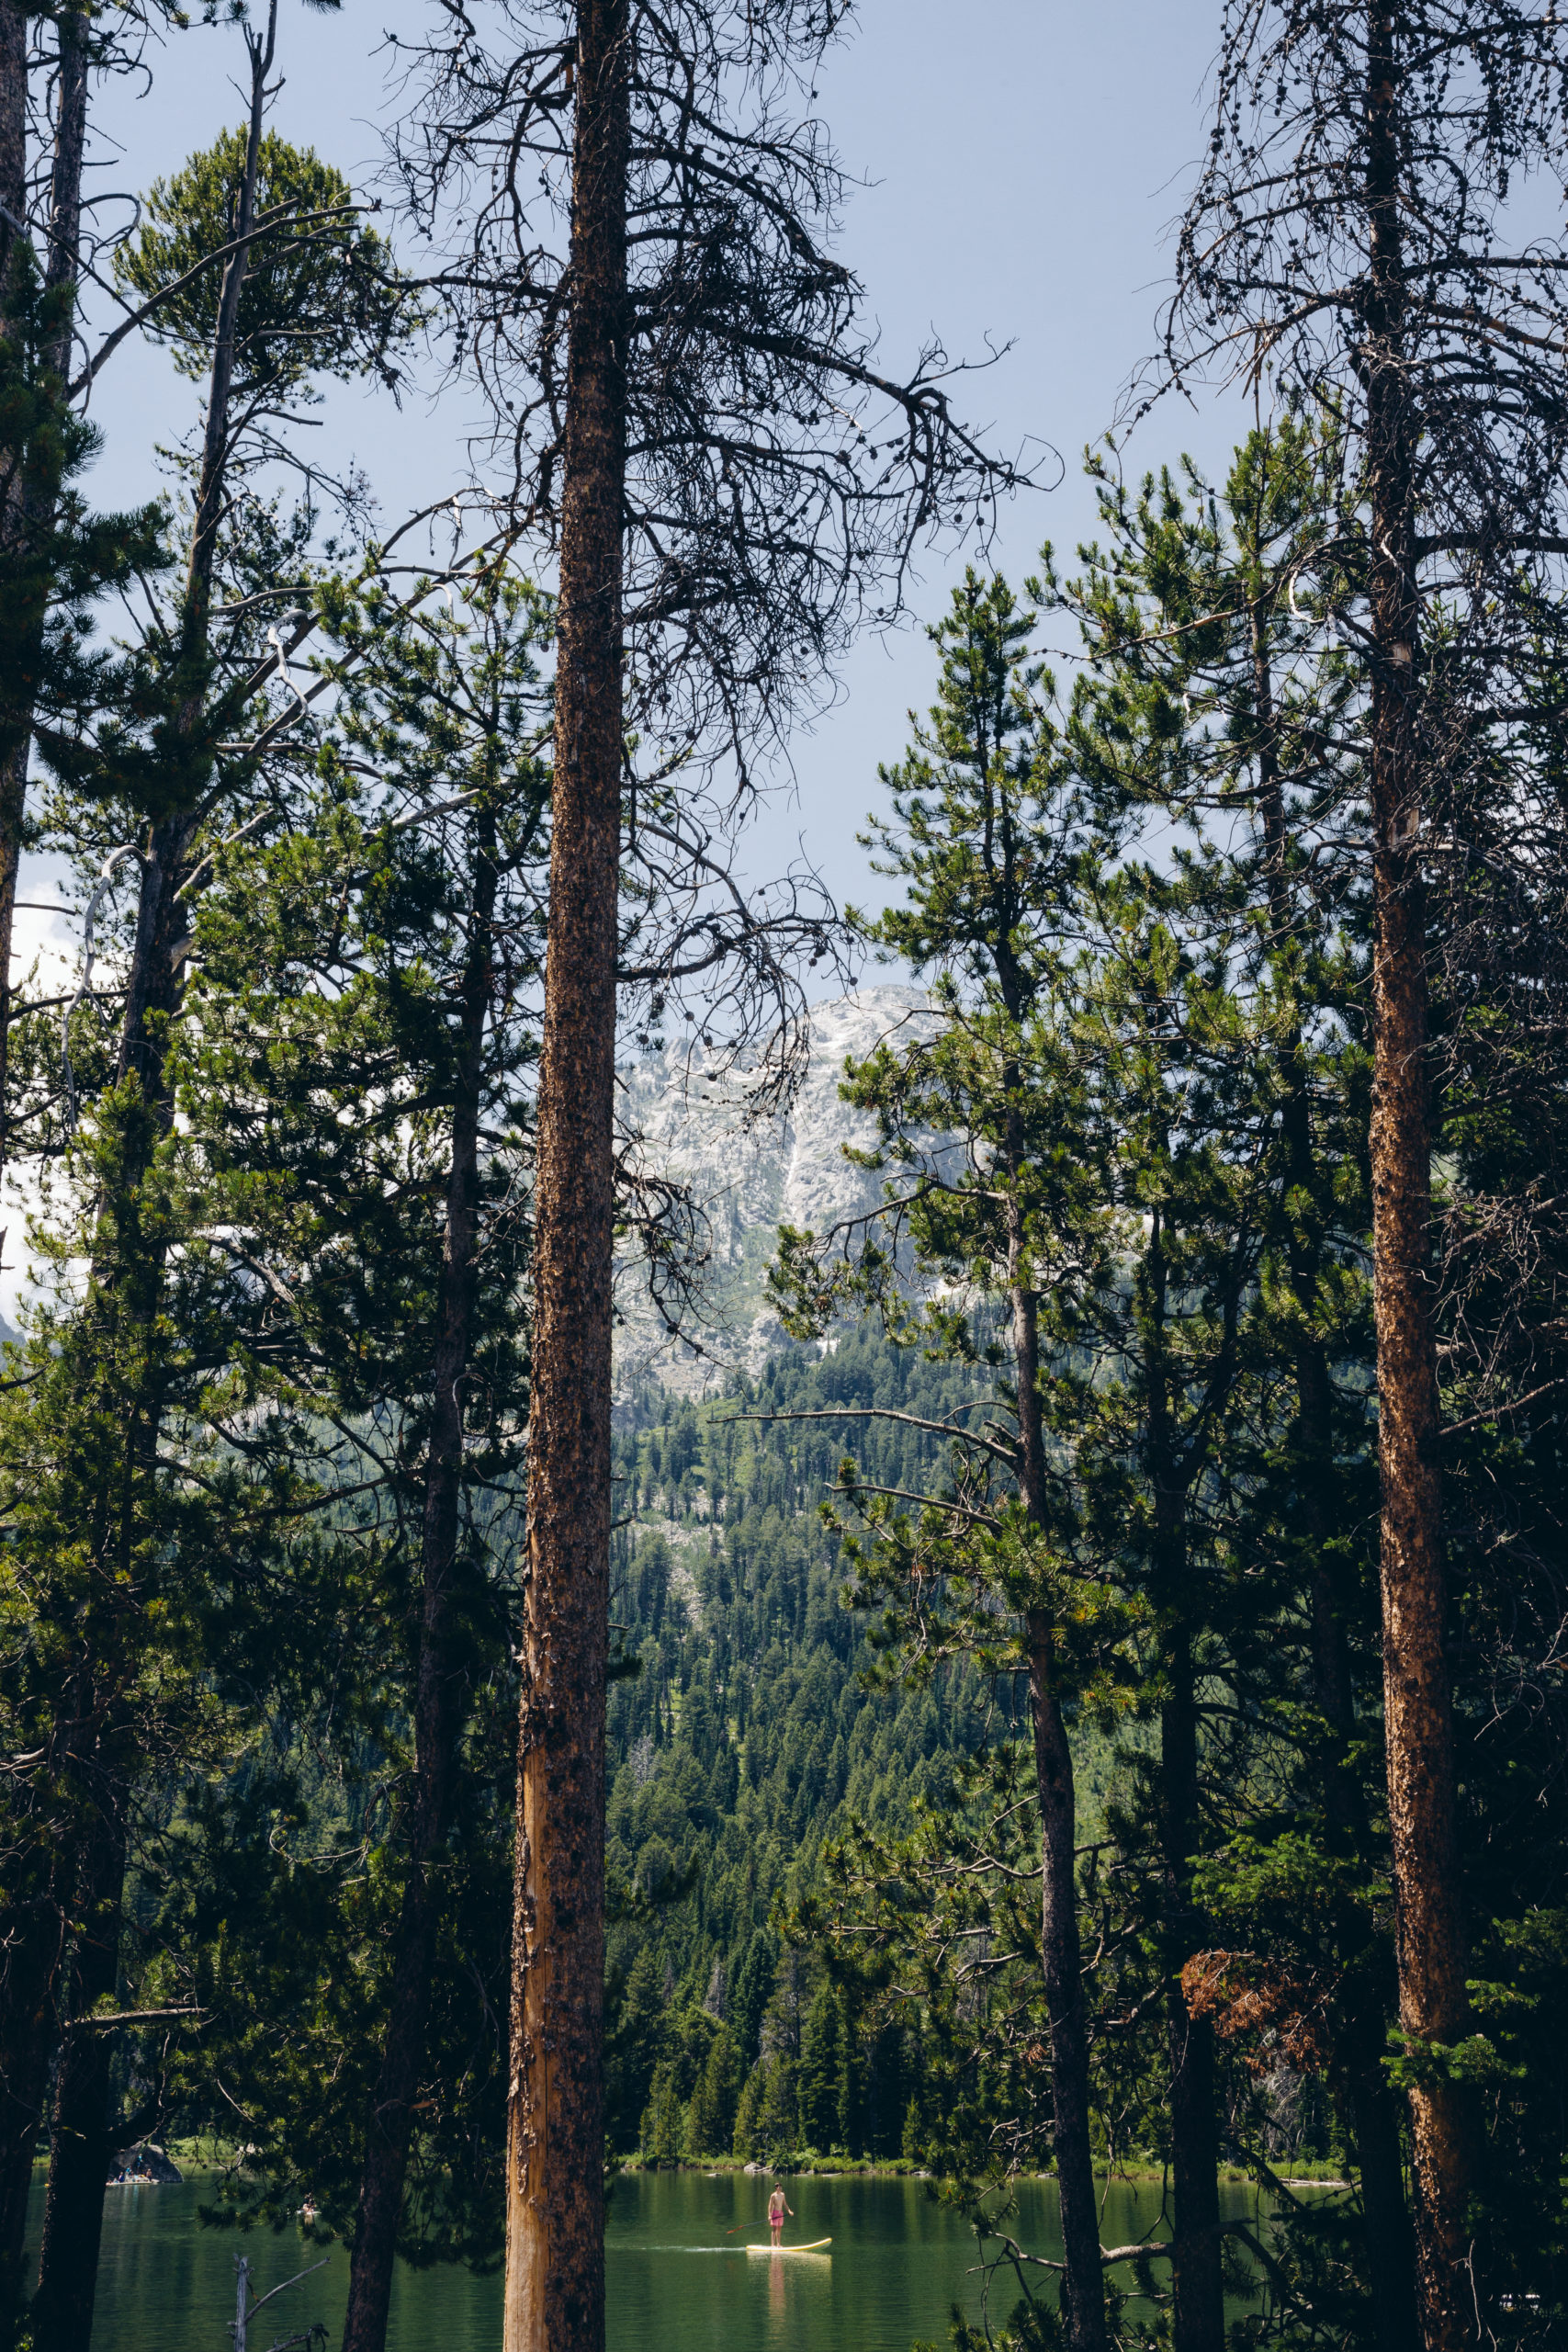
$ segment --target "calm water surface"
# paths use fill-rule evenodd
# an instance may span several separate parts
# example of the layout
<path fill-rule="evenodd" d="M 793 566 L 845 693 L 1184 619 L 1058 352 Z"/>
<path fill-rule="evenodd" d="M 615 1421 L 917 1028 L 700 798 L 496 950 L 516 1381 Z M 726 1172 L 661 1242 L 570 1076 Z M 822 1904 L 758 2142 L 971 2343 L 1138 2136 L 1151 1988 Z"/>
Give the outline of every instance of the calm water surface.
<path fill-rule="evenodd" d="M 759 2177 L 669 2173 L 629 2177 L 616 2183 L 606 2222 L 609 2352 L 905 2352 L 919 2336 L 943 2342 L 953 2301 L 978 2316 L 975 2241 L 954 2216 L 909 2180 L 789 2178 L 784 2186 L 795 2214 L 785 2239 L 798 2243 L 831 2235 L 832 2256 L 776 2262 L 744 2253 L 748 2241 L 765 2242 L 767 2181 Z M 157 2189 L 110 2189 L 107 2201 L 93 2352 L 224 2352 L 233 2309 L 233 2256 L 244 2250 L 260 2292 L 321 2257 L 294 2233 L 236 2234 L 202 2229 L 195 2209 L 209 2191 L 190 2181 Z M 414 2273 L 400 2268 L 393 2293 L 388 2352 L 497 2352 L 501 2331 L 500 2279 L 447 2269 Z M 347 2256 L 333 2245 L 325 2268 L 271 2304 L 252 2327 L 252 2352 L 321 2318 L 337 2340 L 346 2299 Z M 1158 2189 L 1113 2186 L 1102 2219 L 1106 2244 L 1130 2243 L 1156 2222 Z M 1014 2232 L 1032 2253 L 1060 2255 L 1055 2188 L 1026 2183 Z M 1250 2208 L 1250 2189 L 1222 2189 L 1227 2214 Z M 35 2221 L 41 2216 L 41 2186 L 35 2186 Z M 998 2314 L 1015 2300 L 1004 2290 Z"/>

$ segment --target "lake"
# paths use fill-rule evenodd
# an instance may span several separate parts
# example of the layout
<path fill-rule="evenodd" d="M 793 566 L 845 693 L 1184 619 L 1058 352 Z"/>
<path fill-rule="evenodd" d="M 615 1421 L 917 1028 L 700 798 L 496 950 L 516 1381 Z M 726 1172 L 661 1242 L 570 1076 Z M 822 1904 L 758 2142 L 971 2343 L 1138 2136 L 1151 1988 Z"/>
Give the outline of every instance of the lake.
<path fill-rule="evenodd" d="M 778 2261 L 746 2255 L 748 2241 L 766 2241 L 766 2179 L 732 2174 L 652 2173 L 617 2181 L 606 2217 L 609 2352 L 733 2352 L 741 2346 L 767 2352 L 906 2352 L 917 2337 L 944 2342 L 953 2301 L 979 2317 L 975 2238 L 916 2181 L 897 2178 L 788 2177 L 784 2187 L 795 2213 L 786 2241 L 832 2237 L 832 2256 Z M 294 2232 L 237 2234 L 201 2228 L 195 2209 L 211 2191 L 197 2180 L 158 2188 L 113 2188 L 107 2193 L 93 2352 L 224 2352 L 233 2309 L 233 2257 L 246 2252 L 260 2292 L 321 2257 Z M 448 2269 L 413 2273 L 400 2267 L 393 2293 L 388 2352 L 499 2352 L 501 2280 Z M 336 2342 L 346 2300 L 347 2257 L 335 2245 L 324 2269 L 278 2299 L 254 2324 L 251 2352 L 321 2319 Z M 1101 2230 L 1105 2244 L 1131 2243 L 1158 2223 L 1159 2188 L 1114 2183 L 1107 2193 Z M 1014 2232 L 1032 2253 L 1060 2254 L 1054 2185 L 1024 2183 Z M 1255 2210 L 1253 2190 L 1237 2185 L 1221 2189 L 1227 2218 Z M 992 2315 L 1004 2318 L 1016 2296 L 1003 2282 Z M 35 2184 L 35 2221 L 41 2217 L 41 2182 Z"/>

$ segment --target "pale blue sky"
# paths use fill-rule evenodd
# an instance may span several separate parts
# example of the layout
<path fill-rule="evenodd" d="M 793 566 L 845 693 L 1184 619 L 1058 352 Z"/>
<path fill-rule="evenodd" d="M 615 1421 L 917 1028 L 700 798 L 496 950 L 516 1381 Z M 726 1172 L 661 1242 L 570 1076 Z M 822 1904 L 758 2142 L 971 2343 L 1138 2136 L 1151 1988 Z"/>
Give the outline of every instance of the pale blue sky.
<path fill-rule="evenodd" d="M 976 357 L 1010 342 L 1008 356 L 965 389 L 968 415 L 1009 450 L 1034 438 L 1062 451 L 1067 473 L 1055 494 L 1022 496 L 1005 517 L 999 560 L 1017 577 L 1030 567 L 1045 536 L 1070 548 L 1093 516 L 1078 466 L 1082 446 L 1106 429 L 1126 376 L 1151 345 L 1167 264 L 1166 233 L 1202 142 L 1201 91 L 1217 28 L 1215 0 L 1110 0 L 1084 7 L 1049 0 L 863 0 L 859 32 L 820 76 L 819 106 L 849 167 L 868 181 L 851 205 L 841 252 L 864 278 L 888 365 L 896 367 L 933 326 L 953 353 Z M 908 705 L 928 698 L 929 650 L 915 631 L 886 641 L 864 640 L 847 663 L 839 706 L 795 748 L 796 784 L 758 823 L 747 862 L 760 875 L 804 843 L 840 898 L 874 889 L 852 835 L 876 795 L 875 763 L 901 750 Z M 363 182 L 377 159 L 387 28 L 412 33 L 419 18 L 414 0 L 348 1 L 335 18 L 282 0 L 278 65 L 286 82 L 271 120 Z M 239 117 L 243 53 L 238 33 L 223 27 L 175 34 L 155 56 L 147 94 L 119 93 L 99 116 L 124 145 L 106 183 L 140 187 Z M 336 400 L 326 441 L 355 451 L 377 486 L 388 518 L 460 479 L 465 418 L 461 396 L 412 403 L 400 417 L 381 393 Z M 107 439 L 94 492 L 106 503 L 147 491 L 149 445 L 193 413 L 194 393 L 152 356 L 125 356 L 107 370 L 99 413 Z M 1220 412 L 1169 406 L 1141 427 L 1130 461 L 1153 465 L 1184 446 L 1218 463 L 1231 435 Z M 932 560 L 917 593 L 922 618 L 939 612 L 956 564 Z"/>

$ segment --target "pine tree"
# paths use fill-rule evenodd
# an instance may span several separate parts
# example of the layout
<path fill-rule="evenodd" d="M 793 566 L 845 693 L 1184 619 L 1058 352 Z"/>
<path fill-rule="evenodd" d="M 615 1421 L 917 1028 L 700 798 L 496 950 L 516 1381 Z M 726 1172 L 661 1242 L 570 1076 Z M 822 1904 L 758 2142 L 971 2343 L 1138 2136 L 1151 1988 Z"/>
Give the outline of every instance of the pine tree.
<path fill-rule="evenodd" d="M 367 1439 L 340 1447 L 348 1483 L 360 1487 L 385 1468 L 387 1432 L 396 1430 L 398 1505 L 420 1523 L 409 1712 L 414 1735 L 410 1792 L 387 1862 L 403 1876 L 380 2064 L 362 2129 L 363 2169 L 353 2240 L 348 2341 L 382 2339 L 421 2084 L 448 1828 L 462 1794 L 464 1719 L 498 1670 L 499 1566 L 479 1531 L 486 1496 L 517 1476 L 525 1392 L 517 1285 L 526 1258 L 527 1227 L 514 1202 L 526 1153 L 523 1090 L 535 1051 L 538 954 L 533 897 L 547 856 L 547 694 L 535 663 L 548 616 L 526 586 L 503 573 L 476 583 L 460 608 L 325 590 L 338 698 L 316 798 L 265 852 L 222 857 L 203 918 L 187 1099 L 212 1160 L 233 1246 L 291 1308 L 292 1335 L 272 1322 L 265 1352 L 279 1374 L 297 1352 L 311 1402 Z"/>
<path fill-rule="evenodd" d="M 170 1031 L 179 1018 L 189 947 L 189 899 L 210 868 L 211 839 L 198 840 L 203 823 L 223 823 L 226 786 L 256 783 L 254 757 L 217 741 L 256 719 L 255 695 L 273 668 L 254 603 L 241 598 L 241 618 L 213 622 L 214 585 L 270 520 L 240 496 L 246 383 L 264 379 L 269 398 L 307 386 L 308 356 L 297 346 L 305 312 L 273 312 L 247 347 L 235 340 L 251 247 L 243 242 L 231 257 L 212 315 L 208 409 L 183 581 L 171 616 L 152 613 L 128 711 L 90 712 L 80 730 L 51 735 L 50 760 L 63 781 L 118 800 L 122 815 L 146 824 L 141 842 L 119 844 L 109 865 L 135 854 L 139 867 L 137 926 L 121 1001 L 116 1072 L 77 1153 L 76 1176 L 94 1201 L 85 1295 L 72 1342 L 78 1388 L 39 1392 L 38 1408 L 63 1416 L 46 1442 L 80 1496 L 73 1538 L 85 1568 L 74 1636 L 58 1668 L 62 1733 L 51 1739 L 51 1792 L 30 1792 L 27 1808 L 51 1826 L 42 1842 L 66 1917 L 92 1923 L 73 1960 L 43 1906 L 35 1906 L 28 1939 L 54 1956 L 15 1970 L 9 1988 L 28 2004 L 16 2031 L 35 2070 L 58 2028 L 56 2002 L 36 1992 L 59 1979 L 64 2007 L 94 2007 L 116 1980 L 124 1880 L 127 1789 L 140 1744 L 132 1692 L 140 1667 L 120 1626 L 124 1570 L 163 1510 L 157 1465 L 173 1359 L 164 1291 L 171 1254 L 187 1211 L 168 1073 Z M 46 2215 L 39 2297 L 40 2342 L 76 2352 L 90 2330 L 95 2268 L 83 2249 L 96 2245 L 106 2167 L 96 2160 L 106 2127 L 111 2037 L 74 2045 L 97 2056 L 58 2074 L 53 2127 L 57 2177 Z M 253 227 L 265 85 L 275 50 L 276 11 L 265 37 L 249 35 L 253 108 L 234 198 L 242 241 Z M 216 187 L 196 190 L 194 232 L 205 250 L 231 243 L 231 218 Z M 324 320 L 320 345 L 356 367 L 367 356 L 355 320 L 335 346 Z M 274 368 L 268 346 L 295 346 L 299 364 Z M 62 1840 L 50 1808 L 59 1803 L 74 1824 Z"/>
<path fill-rule="evenodd" d="M 914 1600 L 905 1638 L 918 1671 L 939 1654 L 914 1595 L 933 1572 L 953 1597 L 939 1645 L 994 1649 L 999 1600 L 1030 1679 L 1043 1867 L 1042 1961 L 1050 2019 L 1055 2144 L 1062 2186 L 1069 2340 L 1087 2352 L 1104 2346 L 1104 2302 L 1089 2124 L 1089 2050 L 1077 1940 L 1073 1769 L 1059 1687 L 1058 1595 L 1048 1561 L 1052 1519 L 1040 1385 L 1040 1299 L 1056 1284 L 1093 1283 L 1103 1262 L 1089 1182 L 1096 1147 L 1055 1026 L 1064 962 L 1056 944 L 1064 911 L 1096 851 L 1036 710 L 1043 673 L 1023 656 L 1033 616 L 1019 611 L 1006 584 L 968 575 L 932 636 L 942 656 L 938 701 L 906 762 L 885 773 L 896 815 L 872 820 L 880 869 L 906 882 L 906 902 L 859 926 L 874 946 L 934 975 L 930 1035 L 886 1044 L 849 1076 L 847 1098 L 877 1114 L 886 1144 L 877 1163 L 899 1170 L 870 1237 L 784 1234 L 775 1292 L 798 1330 L 815 1329 L 846 1290 L 874 1299 L 913 1337 L 919 1322 L 901 1306 L 899 1250 L 1006 1301 L 1014 1377 L 1004 1402 L 1013 1430 L 977 1440 L 972 1457 L 1003 1464 L 1016 1499 L 978 1514 L 965 1493 L 953 1525 L 985 1530 L 976 1544 L 939 1532 L 918 1563 L 897 1535 L 872 1566 L 863 1598 L 886 1582 Z M 966 1313 L 935 1303 L 927 1313 L 925 1339 L 972 1358 L 979 1346 Z M 849 1246 L 841 1280 L 821 1271 L 823 1253 Z M 928 1137 L 964 1137 L 963 1159 Z"/>
<path fill-rule="evenodd" d="M 902 384 L 874 366 L 854 277 L 827 255 L 840 179 L 814 125 L 789 118 L 786 95 L 808 87 L 840 13 L 814 0 L 688 0 L 657 14 L 609 0 L 522 6 L 434 38 L 400 162 L 426 215 L 459 206 L 449 284 L 516 480 L 517 507 L 556 537 L 558 636 L 554 829 L 536 1190 L 534 1404 L 518 1809 L 517 1958 L 506 2333 L 508 2350 L 600 2343 L 603 2327 L 601 2012 L 604 1949 L 604 1704 L 610 1533 L 612 1255 L 616 1207 L 613 1113 L 617 969 L 637 971 L 656 1020 L 681 959 L 620 954 L 622 846 L 653 839 L 627 739 L 645 730 L 663 775 L 734 759 L 741 779 L 871 605 L 886 619 L 902 600 L 907 550 L 1007 479 L 956 426 L 923 361 Z M 711 1001 L 739 974 L 725 1019 L 733 1042 L 758 1029 L 777 1040 L 758 1064 L 763 1091 L 789 1088 L 797 1001 L 777 957 L 758 961 L 752 930 L 721 918 L 694 968 Z M 710 846 L 665 823 L 673 858 L 658 897 L 708 881 Z M 858 455 L 867 418 L 887 438 L 877 475 L 824 463 L 843 416 Z M 557 210 L 562 256 L 514 228 L 539 209 Z M 468 169 L 480 153 L 495 165 L 485 201 L 470 205 Z"/>
<path fill-rule="evenodd" d="M 1538 611 L 1559 601 L 1568 413 L 1552 352 L 1564 315 L 1560 242 L 1549 237 L 1515 257 L 1509 202 L 1531 178 L 1561 180 L 1568 161 L 1562 74 L 1568 41 L 1554 8 L 1495 0 L 1276 0 L 1225 11 L 1209 154 L 1183 220 L 1167 340 L 1170 376 L 1269 368 L 1334 411 L 1352 447 L 1362 573 L 1336 613 L 1367 653 L 1368 820 L 1361 848 L 1376 906 L 1371 1160 L 1375 1268 L 1385 1738 L 1398 1927 L 1401 2028 L 1409 2043 L 1420 2327 L 1430 2352 L 1467 2342 L 1493 2291 L 1477 2271 L 1470 2207 L 1480 2188 L 1480 2109 L 1452 2053 L 1472 2029 L 1461 1882 L 1433 1263 L 1433 1123 L 1428 892 L 1452 861 L 1454 812 L 1501 748 L 1494 714 L 1534 702 Z M 1534 866 L 1533 794 L 1489 793 L 1493 873 Z"/>
<path fill-rule="evenodd" d="M 1376 1799 L 1352 1764 L 1360 1736 L 1354 1641 L 1369 1621 L 1367 1566 L 1355 1532 L 1365 1512 L 1366 1443 L 1359 1398 L 1345 1393 L 1343 1365 L 1364 1354 L 1366 1295 L 1354 1272 L 1366 1210 L 1356 1176 L 1361 1156 L 1363 1063 L 1356 1039 L 1365 1003 L 1364 892 L 1343 849 L 1357 801 L 1358 768 L 1336 745 L 1349 732 L 1362 688 L 1360 668 L 1332 638 L 1329 546 L 1343 542 L 1344 447 L 1332 421 L 1289 413 L 1248 436 L 1219 493 L 1195 475 L 1146 477 L 1134 495 L 1103 465 L 1097 466 L 1105 537 L 1079 582 L 1050 591 L 1061 610 L 1078 619 L 1090 665 L 1076 693 L 1071 731 L 1075 759 L 1092 790 L 1173 819 L 1188 838 L 1177 854 L 1187 907 L 1218 936 L 1245 919 L 1252 936 L 1234 956 L 1233 991 L 1256 1037 L 1258 1136 L 1274 1161 L 1259 1207 L 1264 1222 L 1257 1297 L 1247 1311 L 1250 1347 L 1292 1367 L 1293 1413 L 1282 1430 L 1269 1414 L 1250 1446 L 1236 1430 L 1222 1475 L 1247 1504 L 1260 1552 L 1281 1552 L 1280 1593 L 1303 1593 L 1314 1723 L 1303 1726 L 1303 1760 L 1318 1786 L 1326 1883 L 1351 1860 L 1369 1873 L 1382 1866 L 1370 1820 Z M 1337 2059 L 1349 2087 L 1366 2217 L 1366 2256 L 1383 2342 L 1414 2341 L 1413 2282 L 1397 2121 L 1381 2063 L 1387 2020 L 1374 1990 L 1385 1973 L 1368 1906 L 1355 1904 L 1337 1917 L 1348 1982 L 1359 1982 L 1368 2007 L 1345 2030 Z"/>
<path fill-rule="evenodd" d="M 839 2144 L 839 2096 L 845 2058 L 843 2023 L 838 1989 L 829 1982 L 823 1982 L 814 1997 L 804 2028 L 797 2091 L 801 2129 L 808 2145 L 824 2154 Z"/>

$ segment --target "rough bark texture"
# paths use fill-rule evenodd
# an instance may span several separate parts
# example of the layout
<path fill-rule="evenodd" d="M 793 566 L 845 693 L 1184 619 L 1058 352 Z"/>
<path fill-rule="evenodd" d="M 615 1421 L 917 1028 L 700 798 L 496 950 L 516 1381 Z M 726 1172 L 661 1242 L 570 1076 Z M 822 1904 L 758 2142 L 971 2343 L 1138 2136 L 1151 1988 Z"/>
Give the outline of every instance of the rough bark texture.
<path fill-rule="evenodd" d="M 479 1211 L 479 1147 L 485 1035 L 491 991 L 492 931 L 497 885 L 493 820 L 482 816 L 463 988 L 461 1044 L 454 1105 L 443 1261 L 438 1287 L 432 1412 L 422 1549 L 423 1605 L 413 1714 L 415 1752 L 408 1871 L 400 1914 L 382 2064 L 367 2124 L 342 2352 L 380 2352 L 385 2343 L 394 2255 L 400 2219 L 415 2098 L 424 2058 L 437 1907 L 434 1871 L 446 1835 L 457 1773 L 456 1744 L 460 1716 L 457 1668 L 450 1655 L 450 1629 L 457 1555 L 463 1456 L 463 1391 L 471 1350 Z"/>
<path fill-rule="evenodd" d="M 1326 1351 L 1313 1328 L 1323 1266 L 1317 1237 L 1300 1212 L 1290 1218 L 1287 1250 L 1291 1283 L 1300 1318 L 1295 1353 L 1297 1479 L 1294 1503 L 1309 1559 L 1314 1697 L 1325 1728 L 1320 1774 L 1326 1840 L 1335 1853 L 1368 1852 L 1369 1830 L 1361 1792 L 1348 1761 L 1356 1731 L 1354 1684 L 1346 1627 L 1347 1607 L 1335 1565 L 1333 1517 L 1326 1505 L 1335 1476 L 1332 1381 Z M 1414 2352 L 1417 2342 L 1413 2245 L 1394 2102 L 1382 2068 L 1382 2009 L 1357 2024 L 1352 2046 L 1344 2052 L 1351 2119 L 1360 2175 L 1367 2271 L 1383 2352 Z M 1259 609 L 1253 625 L 1254 689 L 1258 736 L 1258 790 L 1272 935 L 1280 949 L 1295 931 L 1296 910 L 1287 867 L 1288 840 L 1267 628 Z M 1286 1148 L 1288 1184 L 1299 1202 L 1312 1201 L 1319 1192 L 1307 1059 L 1299 1026 L 1293 1023 L 1281 1039 L 1280 1127 Z M 1357 1924 L 1348 1917 L 1338 1941 L 1347 1953 Z"/>
<path fill-rule="evenodd" d="M 1064 2242 L 1063 2316 L 1070 2352 L 1104 2352 L 1107 2343 L 1103 2270 L 1089 2121 L 1089 2045 L 1077 1912 L 1076 1871 L 1076 1796 L 1072 1758 L 1053 1672 L 1053 1631 L 1048 1614 L 1032 1610 L 1026 1623 L 1038 1803 L 1041 1810 L 1043 1859 L 1042 1950 L 1051 2048 L 1054 2139 Z M 1035 1295 L 1022 1279 L 1022 1251 L 1015 1205 L 1010 1240 L 1011 1312 L 1019 1404 L 1020 1483 L 1026 1508 L 1037 1524 L 1044 1516 L 1044 1456 L 1038 1391 L 1037 1308 Z"/>
<path fill-rule="evenodd" d="M 1421 798 L 1418 737 L 1420 610 L 1415 584 L 1413 471 L 1416 436 L 1403 358 L 1404 292 L 1398 196 L 1399 69 L 1389 11 L 1369 9 L 1369 288 L 1364 344 L 1372 639 L 1371 768 L 1375 900 L 1373 1100 L 1371 1134 L 1379 1428 L 1382 1607 L 1388 1799 L 1393 1856 L 1401 2023 L 1413 2041 L 1453 2044 L 1469 2030 L 1465 1950 L 1460 1894 L 1450 1680 L 1445 1655 L 1446 1611 L 1435 1332 L 1431 1286 L 1427 972 L 1423 899 L 1416 850 Z M 1467 2209 L 1474 2180 L 1472 2133 L 1466 2098 L 1441 2080 L 1411 2092 L 1418 2305 L 1426 2352 L 1453 2352 L 1472 2339 L 1477 2303 L 1469 2267 Z"/>
<path fill-rule="evenodd" d="M 67 2029 L 56 2078 L 39 2282 L 31 2311 L 35 2352 L 90 2352 L 106 2182 L 115 2141 L 111 2075 L 114 2037 L 106 2031 Z M 83 1924 L 74 1956 L 71 2014 L 79 2019 L 117 1991 L 126 1853 L 117 1804 L 104 1802 L 88 1851 Z"/>
<path fill-rule="evenodd" d="M 582 0 L 579 7 L 566 437 L 563 475 L 549 922 L 538 1109 L 527 1564 L 523 1629 L 507 2197 L 504 2352 L 598 2352 L 604 2342 L 603 2080 L 604 1680 L 608 1636 L 615 991 L 622 758 L 622 525 L 626 458 L 624 364 L 629 98 L 626 0 Z"/>

